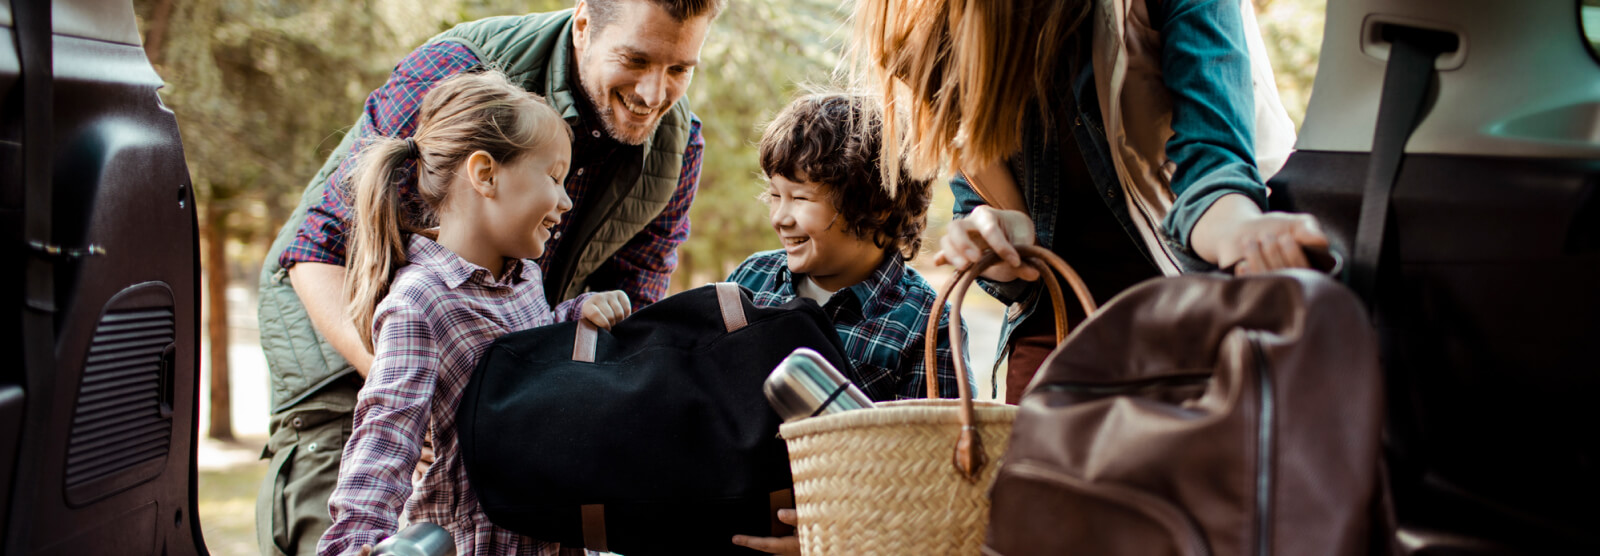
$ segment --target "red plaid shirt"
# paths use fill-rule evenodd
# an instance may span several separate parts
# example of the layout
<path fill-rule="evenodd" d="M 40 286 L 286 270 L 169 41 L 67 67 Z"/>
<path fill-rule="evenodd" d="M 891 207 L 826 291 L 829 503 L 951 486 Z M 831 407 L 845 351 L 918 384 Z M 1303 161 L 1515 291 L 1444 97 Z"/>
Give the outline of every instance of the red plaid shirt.
<path fill-rule="evenodd" d="M 493 340 L 506 333 L 581 318 L 581 304 L 591 293 L 562 303 L 552 310 L 545 300 L 540 267 L 528 260 L 512 261 L 498 280 L 485 268 L 467 262 L 448 249 L 420 235 L 412 235 L 408 251 L 409 265 L 399 268 L 389 293 L 376 308 L 373 329 L 375 360 L 355 406 L 352 434 L 344 449 L 336 487 L 328 502 L 333 525 L 325 533 L 317 550 L 321 555 L 352 554 L 398 531 L 403 513 L 406 523 L 431 522 L 448 529 L 461 556 L 514 554 L 523 555 L 584 554 L 582 549 L 565 549 L 494 526 L 483 512 L 462 463 L 455 422 L 457 405 L 478 360 Z M 431 429 L 436 460 L 413 491 L 412 473 L 418 460 L 424 432 Z"/>
<path fill-rule="evenodd" d="M 309 208 L 297 235 L 280 257 L 279 264 L 286 269 L 298 262 L 317 262 L 344 266 L 346 250 L 345 237 L 351 207 L 348 180 L 363 146 L 374 136 L 409 137 L 414 133 L 422 98 L 435 84 L 452 75 L 481 66 L 480 60 L 462 44 L 447 41 L 425 44 L 400 61 L 389 80 L 368 97 L 362 117 L 352 132 L 358 134 L 349 156 L 331 175 L 322 200 Z M 689 208 L 697 189 L 704 145 L 699 119 L 691 114 L 691 130 L 684 154 L 677 188 L 664 211 L 592 275 L 596 277 L 609 277 L 613 283 L 592 283 L 596 291 L 617 289 L 626 293 L 637 309 L 665 296 L 670 276 L 677 265 L 677 249 L 690 235 Z M 575 152 L 574 161 L 591 160 L 587 167 L 572 167 L 565 184 L 576 214 L 597 176 L 607 174 L 598 170 L 612 163 L 609 156 L 583 157 Z M 400 198 L 415 227 L 428 227 L 416 215 L 422 214 L 414 177 L 414 162 L 407 162 L 400 170 Z M 544 256 L 536 262 L 548 269 L 570 219 L 564 219 L 553 231 Z M 601 128 L 597 124 L 580 121 L 573 123 L 576 132 Z M 634 153 L 628 149 L 618 149 L 618 153 Z"/>

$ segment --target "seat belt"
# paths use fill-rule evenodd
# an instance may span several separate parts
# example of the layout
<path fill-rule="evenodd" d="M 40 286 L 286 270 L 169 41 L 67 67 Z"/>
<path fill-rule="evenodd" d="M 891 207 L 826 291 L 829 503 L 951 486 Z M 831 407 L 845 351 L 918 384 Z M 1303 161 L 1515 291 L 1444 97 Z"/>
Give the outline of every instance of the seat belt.
<path fill-rule="evenodd" d="M 1383 85 L 1355 239 L 1351 286 L 1367 301 L 1370 315 L 1377 315 L 1377 281 L 1390 209 L 1390 202 L 1408 140 L 1423 116 L 1427 92 L 1436 75 L 1434 64 L 1439 54 L 1457 49 L 1458 39 L 1451 33 L 1386 24 L 1383 31 L 1391 46 Z"/>
<path fill-rule="evenodd" d="M 46 429 L 37 425 L 48 420 L 55 378 L 55 303 L 54 268 L 60 250 L 52 242 L 52 83 L 53 77 L 51 4 L 32 0 L 10 0 L 21 72 L 19 87 L 22 99 L 22 144 L 20 150 L 23 199 L 24 282 L 21 321 L 24 358 L 24 425 L 20 433 L 14 479 L 7 524 L 0 532 L 6 534 L 0 553 L 25 553 L 30 551 L 31 513 L 28 506 L 37 492 L 38 458 L 22 457 L 32 447 L 42 446 Z"/>

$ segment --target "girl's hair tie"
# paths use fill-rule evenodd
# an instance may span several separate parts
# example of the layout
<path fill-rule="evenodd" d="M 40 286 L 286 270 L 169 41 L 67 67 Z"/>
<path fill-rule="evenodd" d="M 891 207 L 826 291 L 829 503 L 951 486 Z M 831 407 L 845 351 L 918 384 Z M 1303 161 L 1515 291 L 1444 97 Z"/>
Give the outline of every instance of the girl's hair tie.
<path fill-rule="evenodd" d="M 420 159 L 421 155 L 420 150 L 414 138 L 409 137 L 404 140 L 407 147 L 407 159 Z"/>

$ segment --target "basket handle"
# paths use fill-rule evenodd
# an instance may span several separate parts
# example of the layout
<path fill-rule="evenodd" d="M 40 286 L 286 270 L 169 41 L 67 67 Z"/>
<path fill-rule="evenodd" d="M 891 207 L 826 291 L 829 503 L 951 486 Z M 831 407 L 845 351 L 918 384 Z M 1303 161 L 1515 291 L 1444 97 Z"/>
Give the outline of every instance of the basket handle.
<path fill-rule="evenodd" d="M 934 308 L 942 308 L 948 299 L 951 303 L 951 317 L 948 323 L 953 362 L 957 379 L 960 402 L 959 412 L 961 429 L 955 448 L 954 465 L 967 480 L 975 481 L 986 461 L 974 424 L 971 386 L 968 381 L 959 315 L 965 293 L 981 272 L 1000 262 L 1000 257 L 991 251 L 976 263 L 957 273 L 941 290 L 934 304 Z M 1051 297 L 1058 342 L 1064 340 L 1068 332 L 1068 322 L 1063 294 L 1057 280 L 1052 279 L 1051 271 L 1066 279 L 1087 315 L 1095 312 L 1096 304 L 1083 281 L 1073 268 L 1053 252 L 1035 245 L 1016 245 L 1026 263 L 1038 269 Z M 938 318 L 929 318 L 925 339 L 925 364 L 929 398 L 937 398 L 937 348 Z"/>

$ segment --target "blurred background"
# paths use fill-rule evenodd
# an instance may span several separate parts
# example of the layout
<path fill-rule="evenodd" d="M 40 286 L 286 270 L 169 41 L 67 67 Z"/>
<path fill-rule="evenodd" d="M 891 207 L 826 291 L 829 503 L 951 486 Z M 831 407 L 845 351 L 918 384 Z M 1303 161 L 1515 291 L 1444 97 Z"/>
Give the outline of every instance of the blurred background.
<path fill-rule="evenodd" d="M 177 115 L 199 204 L 205 288 L 201 433 L 200 512 L 207 543 L 214 554 L 256 554 L 253 512 L 257 488 L 266 466 L 259 458 L 266 436 L 268 412 L 267 368 L 258 345 L 254 291 L 264 255 L 312 176 L 358 116 L 367 93 L 383 83 L 396 61 L 432 36 L 460 22 L 491 16 L 564 9 L 576 0 L 134 0 L 148 55 L 167 84 L 160 97 Z M 779 247 L 756 196 L 761 182 L 755 147 L 762 126 L 806 83 L 829 84 L 848 33 L 848 4 L 821 0 L 731 0 L 709 36 L 688 99 L 704 123 L 706 147 L 699 193 L 691 211 L 692 232 L 672 281 L 674 292 L 721 279 L 750 253 Z M 1325 0 L 1253 0 L 1284 104 L 1298 127 L 1310 95 L 1321 39 Z M 1003 307 L 974 287 L 964 312 L 971 332 L 971 359 L 984 396 Z M 913 262 L 936 287 L 948 280 L 948 271 L 931 267 L 931 252 L 949 219 L 951 196 L 943 184 L 937 185 L 923 254 Z"/>

